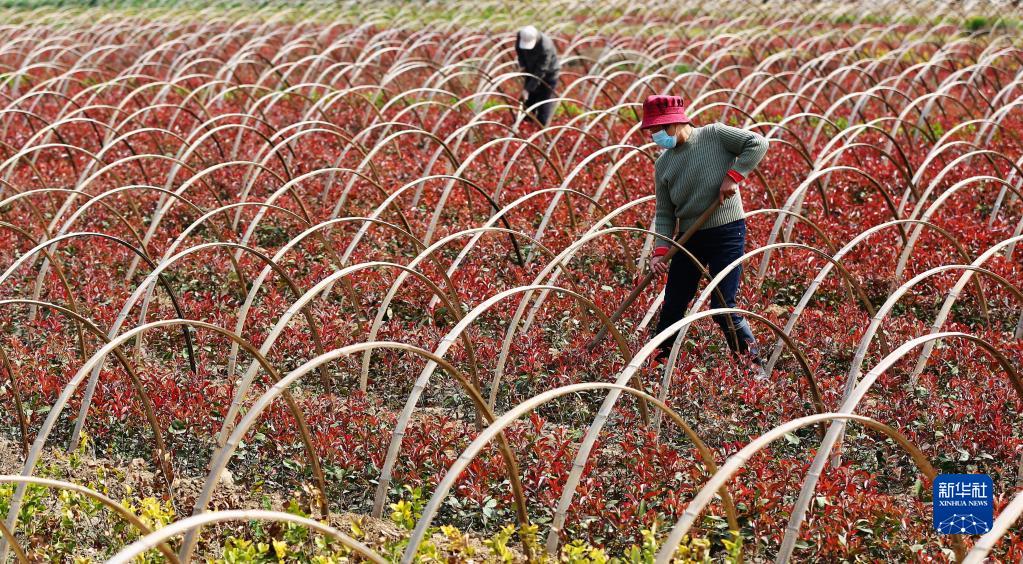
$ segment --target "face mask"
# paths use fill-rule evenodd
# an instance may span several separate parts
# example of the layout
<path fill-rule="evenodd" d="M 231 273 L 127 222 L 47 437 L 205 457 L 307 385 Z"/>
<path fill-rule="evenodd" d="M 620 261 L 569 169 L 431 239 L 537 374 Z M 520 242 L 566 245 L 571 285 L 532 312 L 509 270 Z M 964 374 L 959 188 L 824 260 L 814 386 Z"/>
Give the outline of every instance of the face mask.
<path fill-rule="evenodd" d="M 676 146 L 677 141 L 676 137 L 669 135 L 663 128 L 652 135 L 652 140 L 658 145 L 666 149 L 670 149 Z"/>

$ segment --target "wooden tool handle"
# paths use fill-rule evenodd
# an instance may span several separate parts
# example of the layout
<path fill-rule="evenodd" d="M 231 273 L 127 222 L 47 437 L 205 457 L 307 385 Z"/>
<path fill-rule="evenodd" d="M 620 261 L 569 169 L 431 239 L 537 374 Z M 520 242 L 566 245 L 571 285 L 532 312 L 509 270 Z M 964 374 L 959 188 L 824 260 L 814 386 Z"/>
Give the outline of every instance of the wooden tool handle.
<path fill-rule="evenodd" d="M 671 259 L 678 251 L 680 246 L 684 245 L 709 219 L 720 206 L 720 201 L 716 198 L 711 205 L 705 210 L 687 230 L 676 238 L 677 246 L 671 246 L 665 255 L 665 259 Z M 618 308 L 610 317 L 610 323 L 616 323 L 653 279 L 655 274 L 651 269 L 639 282 Z M 588 344 L 586 349 L 591 352 L 601 343 L 607 332 L 607 326 L 602 326 L 600 330 Z"/>

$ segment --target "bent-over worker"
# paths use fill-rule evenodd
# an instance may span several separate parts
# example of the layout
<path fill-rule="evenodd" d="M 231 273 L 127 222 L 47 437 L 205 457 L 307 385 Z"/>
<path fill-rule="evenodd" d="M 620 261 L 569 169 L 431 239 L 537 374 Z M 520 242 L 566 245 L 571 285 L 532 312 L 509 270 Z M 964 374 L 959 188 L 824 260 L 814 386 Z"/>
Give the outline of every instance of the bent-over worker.
<path fill-rule="evenodd" d="M 555 108 L 555 103 L 543 103 L 554 97 L 554 92 L 557 85 L 560 65 L 553 42 L 547 35 L 540 32 L 535 27 L 530 25 L 519 30 L 517 34 L 516 51 L 519 64 L 522 72 L 532 75 L 525 78 L 522 97 L 525 108 L 532 108 L 531 114 L 543 126 L 547 125 Z M 543 104 L 534 108 L 535 104 Z"/>

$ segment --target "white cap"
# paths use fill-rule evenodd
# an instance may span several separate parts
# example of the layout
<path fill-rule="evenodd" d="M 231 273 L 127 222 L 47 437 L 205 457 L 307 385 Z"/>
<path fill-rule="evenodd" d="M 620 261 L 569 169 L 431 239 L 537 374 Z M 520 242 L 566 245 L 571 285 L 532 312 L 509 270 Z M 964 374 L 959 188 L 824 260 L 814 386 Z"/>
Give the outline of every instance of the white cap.
<path fill-rule="evenodd" d="M 539 33 L 537 29 L 534 26 L 530 25 L 524 27 L 519 30 L 519 37 L 518 46 L 523 49 L 529 50 L 534 48 L 537 42 Z"/>

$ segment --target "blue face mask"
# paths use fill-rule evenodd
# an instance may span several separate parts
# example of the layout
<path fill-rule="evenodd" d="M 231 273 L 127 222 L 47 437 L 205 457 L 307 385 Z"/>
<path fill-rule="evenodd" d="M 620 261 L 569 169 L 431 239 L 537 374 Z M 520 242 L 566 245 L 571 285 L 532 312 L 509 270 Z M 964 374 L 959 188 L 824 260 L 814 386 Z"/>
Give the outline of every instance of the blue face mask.
<path fill-rule="evenodd" d="M 676 146 L 677 141 L 676 137 L 668 134 L 663 128 L 652 135 L 652 140 L 658 145 L 666 149 L 670 149 Z"/>

